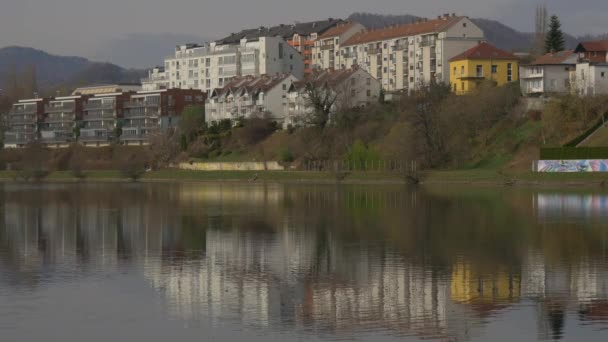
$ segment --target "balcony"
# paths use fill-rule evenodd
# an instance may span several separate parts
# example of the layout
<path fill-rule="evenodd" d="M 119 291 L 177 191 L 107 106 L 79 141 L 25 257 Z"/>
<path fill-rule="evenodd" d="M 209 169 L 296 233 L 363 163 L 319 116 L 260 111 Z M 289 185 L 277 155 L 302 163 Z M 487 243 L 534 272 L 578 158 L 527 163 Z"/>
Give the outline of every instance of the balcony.
<path fill-rule="evenodd" d="M 54 114 L 47 116 L 48 117 L 44 120 L 46 123 L 59 122 L 71 122 L 75 120 L 75 116 L 74 114 L 70 115 L 61 115 Z"/>
<path fill-rule="evenodd" d="M 73 140 L 73 133 L 69 131 L 63 130 L 42 130 L 41 133 L 41 142 L 49 144 L 53 144 L 68 143 Z"/>
<path fill-rule="evenodd" d="M 36 117 L 29 118 L 17 117 L 12 117 L 8 119 L 9 124 L 12 125 L 35 125 L 37 122 Z"/>
<path fill-rule="evenodd" d="M 382 48 L 369 48 L 368 50 L 368 54 L 370 55 L 377 54 L 381 54 L 382 52 Z"/>
<path fill-rule="evenodd" d="M 457 76 L 457 79 L 483 79 L 484 77 L 484 73 L 482 72 L 475 72 L 477 73 L 465 74 L 461 74 Z"/>
<path fill-rule="evenodd" d="M 324 51 L 331 50 L 335 49 L 335 45 L 333 44 L 324 44 L 326 45 L 321 45 L 321 51 Z"/>
<path fill-rule="evenodd" d="M 112 136 L 112 131 L 105 129 L 81 129 L 79 139 L 80 141 L 89 142 L 104 142 L 110 140 Z"/>
<path fill-rule="evenodd" d="M 22 134 L 24 133 L 18 134 L 14 132 L 6 132 L 5 134 L 3 143 L 6 145 L 23 145 L 27 143 L 35 140 L 35 134 Z"/>
<path fill-rule="evenodd" d="M 115 103 L 107 103 L 93 102 L 89 102 L 84 106 L 84 110 L 87 111 L 91 110 L 110 109 L 114 109 L 115 107 Z"/>
<path fill-rule="evenodd" d="M 436 41 L 434 40 L 424 40 L 419 43 L 419 45 L 422 47 L 430 46 L 434 46 L 436 45 Z"/>
<path fill-rule="evenodd" d="M 14 115 L 33 114 L 37 114 L 37 108 L 33 107 L 34 108 L 28 107 L 26 108 L 13 108 L 9 111 L 9 115 Z"/>
<path fill-rule="evenodd" d="M 123 113 L 124 118 L 157 118 L 160 116 L 160 112 L 156 111 L 154 111 L 148 112 L 150 111 L 142 112 L 133 112 L 125 111 L 124 115 Z"/>
<path fill-rule="evenodd" d="M 160 103 L 158 102 L 144 101 L 129 101 L 124 103 L 124 108 L 138 108 L 155 107 L 159 107 Z"/>
<path fill-rule="evenodd" d="M 68 104 L 60 105 L 56 106 L 50 105 L 45 106 L 45 113 L 53 113 L 70 112 L 74 112 L 75 110 L 75 106 L 72 102 L 72 104 Z"/>
<path fill-rule="evenodd" d="M 109 113 L 105 112 L 100 112 L 102 113 L 87 113 L 87 114 L 83 116 L 83 121 L 108 120 L 115 119 L 115 117 L 114 112 Z"/>
<path fill-rule="evenodd" d="M 391 46 L 394 51 L 403 51 L 407 52 L 408 50 L 408 44 L 406 43 L 398 43 L 400 44 L 395 44 Z"/>

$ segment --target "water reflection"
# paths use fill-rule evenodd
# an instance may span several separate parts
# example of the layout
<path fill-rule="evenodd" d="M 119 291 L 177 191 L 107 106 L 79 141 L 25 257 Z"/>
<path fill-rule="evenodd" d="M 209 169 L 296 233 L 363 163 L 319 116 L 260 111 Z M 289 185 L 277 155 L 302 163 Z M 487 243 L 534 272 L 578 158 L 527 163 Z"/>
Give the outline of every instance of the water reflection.
<path fill-rule="evenodd" d="M 606 195 L 568 194 L 508 190 L 422 190 L 379 186 L 221 185 L 65 185 L 57 184 L 40 186 L 4 185 L 0 196 L 3 225 L 0 230 L 0 297 L 10 296 L 12 292 L 25 291 L 35 293 L 49 284 L 79 283 L 84 278 L 137 273 L 155 290 L 168 319 L 189 322 L 209 322 L 218 328 L 225 321 L 260 331 L 284 332 L 287 340 L 310 336 L 326 339 L 349 338 L 363 332 L 391 338 L 437 339 L 457 341 L 482 340 L 498 328 L 517 330 L 521 328 L 508 318 L 513 310 L 535 324 L 533 331 L 520 330 L 525 339 L 557 340 L 563 338 L 601 340 L 602 329 L 608 329 L 608 241 Z"/>

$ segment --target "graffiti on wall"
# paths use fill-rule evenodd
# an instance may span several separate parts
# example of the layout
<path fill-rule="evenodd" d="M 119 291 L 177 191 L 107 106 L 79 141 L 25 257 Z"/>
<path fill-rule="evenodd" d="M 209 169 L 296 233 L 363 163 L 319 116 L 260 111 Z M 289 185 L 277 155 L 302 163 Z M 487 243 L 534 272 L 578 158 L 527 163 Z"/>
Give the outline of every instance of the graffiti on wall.
<path fill-rule="evenodd" d="M 608 172 L 608 159 L 598 160 L 539 160 L 537 163 L 537 168 L 538 172 L 565 172 L 563 173 L 572 172 Z"/>

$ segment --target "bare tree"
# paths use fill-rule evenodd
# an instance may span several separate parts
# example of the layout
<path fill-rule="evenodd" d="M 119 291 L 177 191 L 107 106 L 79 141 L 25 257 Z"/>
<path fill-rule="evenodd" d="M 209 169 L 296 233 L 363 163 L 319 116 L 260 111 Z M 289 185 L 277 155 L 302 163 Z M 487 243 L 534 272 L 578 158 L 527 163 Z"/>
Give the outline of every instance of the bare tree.
<path fill-rule="evenodd" d="M 534 55 L 538 55 L 542 54 L 544 50 L 546 37 L 546 33 L 548 28 L 548 13 L 546 4 L 540 4 L 536 7 L 535 20 L 535 37 L 534 46 L 532 51 Z"/>
<path fill-rule="evenodd" d="M 326 84 L 319 85 L 312 81 L 305 84 L 305 94 L 307 98 L 307 104 L 313 110 L 308 117 L 304 119 L 308 122 L 306 123 L 312 124 L 320 128 L 324 128 L 328 123 L 338 97 L 338 94 L 334 91 Z"/>

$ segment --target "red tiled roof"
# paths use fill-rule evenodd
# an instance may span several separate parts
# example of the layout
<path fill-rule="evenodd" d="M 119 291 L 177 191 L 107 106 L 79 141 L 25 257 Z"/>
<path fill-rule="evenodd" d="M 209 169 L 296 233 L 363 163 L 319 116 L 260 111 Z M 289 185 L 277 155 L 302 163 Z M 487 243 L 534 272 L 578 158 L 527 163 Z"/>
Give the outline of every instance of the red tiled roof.
<path fill-rule="evenodd" d="M 319 37 L 318 39 L 325 39 L 330 38 L 337 37 L 341 35 L 358 23 L 352 22 L 345 22 L 347 23 L 340 24 L 330 29 L 320 36 Z"/>
<path fill-rule="evenodd" d="M 592 41 L 582 42 L 577 46 L 576 51 L 577 52 L 601 52 L 608 51 L 608 40 L 599 40 L 597 41 Z"/>
<path fill-rule="evenodd" d="M 471 59 L 473 60 L 478 59 L 492 59 L 515 60 L 519 59 L 516 56 L 509 52 L 500 49 L 490 44 L 486 43 L 481 43 L 465 52 L 450 59 L 450 61 L 455 61 Z"/>
<path fill-rule="evenodd" d="M 559 52 L 553 53 L 549 53 L 538 58 L 530 64 L 534 65 L 548 65 L 563 64 L 563 62 L 574 55 L 574 50 L 565 50 Z"/>
<path fill-rule="evenodd" d="M 403 25 L 394 26 L 376 30 L 367 31 L 356 34 L 345 42 L 342 46 L 349 46 L 384 40 L 435 32 L 441 32 L 449 28 L 466 17 L 443 17 L 439 19 L 422 21 Z"/>

